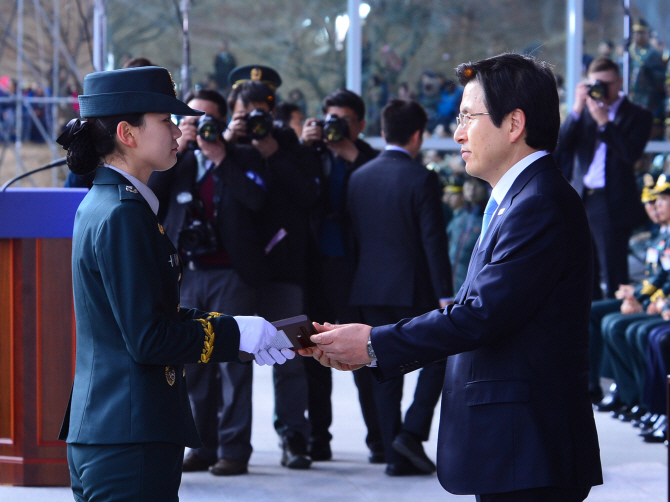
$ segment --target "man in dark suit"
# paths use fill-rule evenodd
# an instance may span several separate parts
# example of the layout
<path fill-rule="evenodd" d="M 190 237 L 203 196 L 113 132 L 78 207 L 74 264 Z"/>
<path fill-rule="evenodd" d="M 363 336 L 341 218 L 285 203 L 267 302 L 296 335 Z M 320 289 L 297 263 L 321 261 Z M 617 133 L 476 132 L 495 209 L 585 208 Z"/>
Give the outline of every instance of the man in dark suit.
<path fill-rule="evenodd" d="M 177 164 L 171 170 L 153 173 L 148 183 L 160 201 L 158 216 L 170 238 L 178 247 L 185 266 L 181 292 L 182 303 L 198 308 L 236 315 L 254 315 L 257 311 L 256 288 L 269 276 L 269 269 L 263 248 L 264 244 L 254 218 L 264 205 L 266 189 L 262 156 L 250 145 L 225 144 L 221 137 L 227 113 L 226 100 L 216 91 L 200 90 L 187 96 L 186 101 L 208 115 L 210 134 L 203 127 L 198 134 L 198 121 L 188 117 L 181 122 Z M 208 470 L 214 475 L 233 475 L 246 473 L 251 452 L 252 366 L 231 363 L 222 363 L 213 365 L 187 365 L 188 387 L 195 420 L 204 446 L 190 451 L 184 461 L 184 471 Z"/>
<path fill-rule="evenodd" d="M 324 98 L 322 105 L 322 114 L 331 121 L 327 125 L 312 118 L 306 119 L 301 138 L 302 142 L 320 154 L 322 170 L 322 184 L 312 223 L 317 248 L 308 253 L 309 275 L 307 310 L 312 319 L 322 322 L 329 319 L 342 323 L 361 322 L 359 309 L 349 305 L 349 301 L 355 265 L 351 247 L 351 231 L 346 209 L 347 188 L 351 174 L 380 153 L 359 137 L 365 126 L 365 104 L 361 97 L 349 90 L 339 89 Z M 309 416 L 311 426 L 310 455 L 315 460 L 326 460 L 332 457 L 330 446 L 331 435 L 329 430 L 332 420 L 332 407 L 330 399 L 332 384 L 330 370 L 309 359 L 305 361 L 308 374 Z M 366 443 L 370 450 L 369 459 L 371 463 L 384 463 L 384 454 L 373 395 L 374 378 L 367 369 L 354 374 L 362 413 L 367 429 Z M 332 134 L 338 128 L 342 134 Z"/>
<path fill-rule="evenodd" d="M 599 57 L 589 65 L 588 80 L 577 85 L 573 109 L 560 130 L 557 155 L 571 160 L 562 163 L 565 176 L 583 199 L 595 246 L 594 299 L 600 298 L 600 275 L 607 286 L 607 297 L 613 298 L 620 284 L 629 284 L 627 255 L 629 240 L 633 226 L 644 219 L 634 174 L 634 164 L 641 156 L 651 131 L 652 115 L 648 110 L 629 101 L 621 91 L 622 81 L 617 64 L 607 57 Z"/>
<path fill-rule="evenodd" d="M 465 88 L 455 135 L 469 174 L 485 180 L 494 188 L 483 218 L 481 238 L 473 254 L 468 275 L 451 306 L 391 325 L 373 328 L 360 324 L 318 327 L 323 333 L 312 336 L 319 349 L 306 350 L 324 363 L 342 369 L 355 369 L 375 361 L 380 380 L 387 380 L 451 356 L 447 363 L 438 446 L 438 474 L 441 484 L 453 494 L 476 494 L 478 501 L 551 502 L 577 502 L 586 499 L 592 485 L 602 484 L 598 441 L 588 390 L 588 351 L 592 264 L 589 228 L 582 203 L 548 153 L 555 148 L 560 125 L 557 89 L 549 65 L 517 54 L 505 54 L 481 61 L 459 65 L 457 75 Z"/>
<path fill-rule="evenodd" d="M 382 111 L 382 129 L 387 145 L 383 152 L 351 175 L 347 199 L 357 251 L 357 262 L 350 303 L 361 308 L 363 321 L 372 326 L 379 326 L 419 315 L 447 304 L 453 295 L 450 266 L 439 182 L 435 173 L 427 169 L 415 160 L 420 151 L 428 117 L 419 102 L 394 99 Z M 385 411 L 378 415 L 386 458 L 388 475 L 429 474 L 435 471 L 434 463 L 425 455 L 421 442 L 428 440 L 434 409 L 440 396 L 446 361 L 440 361 L 427 366 L 421 371 L 412 406 L 408 409 L 404 424 L 401 417 L 401 402 L 403 390 L 403 378 L 395 378 L 374 389 L 377 409 Z"/>

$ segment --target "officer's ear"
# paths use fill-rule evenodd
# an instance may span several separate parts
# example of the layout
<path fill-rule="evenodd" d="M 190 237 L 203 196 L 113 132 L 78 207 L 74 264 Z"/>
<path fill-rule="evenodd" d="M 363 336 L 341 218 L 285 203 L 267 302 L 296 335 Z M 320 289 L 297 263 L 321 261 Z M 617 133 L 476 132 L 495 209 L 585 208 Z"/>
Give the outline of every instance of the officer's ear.
<path fill-rule="evenodd" d="M 135 128 L 125 121 L 121 121 L 117 126 L 116 131 L 117 137 L 122 144 L 132 148 L 135 148 L 137 145 L 136 139 L 133 134 Z"/>

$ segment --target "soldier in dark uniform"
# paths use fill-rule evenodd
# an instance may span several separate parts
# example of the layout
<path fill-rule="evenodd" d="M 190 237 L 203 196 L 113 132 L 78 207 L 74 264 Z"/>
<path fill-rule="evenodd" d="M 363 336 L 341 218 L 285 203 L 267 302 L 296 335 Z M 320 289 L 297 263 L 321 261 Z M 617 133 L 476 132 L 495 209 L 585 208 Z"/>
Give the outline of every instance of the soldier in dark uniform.
<path fill-rule="evenodd" d="M 447 231 L 449 247 L 449 256 L 452 267 L 452 277 L 454 284 L 454 291 L 458 291 L 465 280 L 471 256 L 480 234 L 483 211 L 488 199 L 488 193 L 486 185 L 480 179 L 469 177 L 463 183 L 462 189 L 464 202 L 464 206 L 454 213 L 453 217 L 447 226 Z"/>
<path fill-rule="evenodd" d="M 282 362 L 286 357 L 270 348 L 272 354 L 260 352 L 277 331 L 262 318 L 230 316 L 180 307 L 179 293 L 182 268 L 178 253 L 157 220 L 158 202 L 146 184 L 152 171 L 170 169 L 176 162 L 177 140 L 181 134 L 169 115 L 201 115 L 178 100 L 171 77 L 165 68 L 145 67 L 89 74 L 84 81 L 84 94 L 79 99 L 83 120 L 73 119 L 58 141 L 67 151 L 68 165 L 75 174 L 86 174 L 97 169 L 93 186 L 78 208 L 74 226 L 72 266 L 77 338 L 76 370 L 73 388 L 60 436 L 68 445 L 68 460 L 74 497 L 79 502 L 101 500 L 177 501 L 185 446 L 201 446 L 188 401 L 184 364 L 238 360 L 238 350 L 255 353 L 257 360 Z"/>

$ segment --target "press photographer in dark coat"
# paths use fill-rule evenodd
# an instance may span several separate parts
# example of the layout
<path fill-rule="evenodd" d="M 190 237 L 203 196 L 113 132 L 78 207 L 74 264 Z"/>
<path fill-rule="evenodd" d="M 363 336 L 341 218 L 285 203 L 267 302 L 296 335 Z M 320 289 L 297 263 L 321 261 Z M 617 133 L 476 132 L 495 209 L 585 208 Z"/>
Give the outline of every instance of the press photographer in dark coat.
<path fill-rule="evenodd" d="M 323 100 L 322 109 L 324 120 L 320 121 L 315 118 L 306 118 L 301 137 L 302 142 L 320 155 L 323 171 L 323 185 L 314 214 L 313 227 L 317 247 L 310 256 L 311 269 L 308 304 L 310 315 L 314 321 L 336 320 L 340 323 L 361 322 L 359 309 L 349 305 L 355 267 L 353 252 L 351 228 L 346 212 L 346 195 L 349 178 L 356 169 L 377 156 L 379 152 L 358 137 L 365 128 L 365 105 L 360 96 L 346 89 L 338 89 Z M 313 458 L 330 458 L 330 434 L 328 430 L 332 420 L 332 411 L 330 399 L 332 384 L 330 370 L 308 359 L 305 362 L 309 376 L 309 413 L 313 428 L 311 450 Z M 383 463 L 385 458 L 373 392 L 374 383 L 370 371 L 366 369 L 354 373 L 364 420 L 368 430 L 366 443 L 370 449 L 369 461 L 373 463 Z"/>
<path fill-rule="evenodd" d="M 267 195 L 264 207 L 256 216 L 256 224 L 262 239 L 269 266 L 268 280 L 258 289 L 258 313 L 273 321 L 304 314 L 304 287 L 306 279 L 306 253 L 309 237 L 309 211 L 318 199 L 320 166 L 318 156 L 300 144 L 296 134 L 290 127 L 274 122 L 275 90 L 281 83 L 279 75 L 269 67 L 252 65 L 236 68 L 229 77 L 233 89 L 228 98 L 228 104 L 234 115 L 223 136 L 229 144 L 249 144 L 260 153 L 264 160 L 267 177 Z M 312 461 L 308 455 L 309 423 L 305 417 L 308 395 L 304 362 L 299 358 L 286 364 L 282 371 L 274 372 L 276 428 L 282 443 L 282 465 L 290 468 L 305 469 L 310 467 Z"/>
<path fill-rule="evenodd" d="M 258 232 L 254 215 L 263 207 L 266 195 L 263 160 L 256 149 L 248 145 L 226 144 L 222 138 L 227 112 L 226 100 L 217 91 L 201 90 L 187 96 L 185 101 L 195 108 L 207 113 L 202 119 L 187 117 L 181 120 L 178 159 L 174 168 L 152 174 L 149 184 L 160 201 L 158 216 L 172 242 L 177 244 L 185 266 L 181 292 L 182 302 L 195 307 L 223 312 L 233 315 L 254 315 L 256 311 L 256 289 L 269 274 L 263 239 Z M 232 363 L 214 365 L 188 365 L 186 370 L 190 398 L 198 431 L 205 446 L 190 452 L 184 460 L 184 471 L 208 470 L 217 475 L 245 474 L 251 451 L 251 412 L 252 366 Z"/>

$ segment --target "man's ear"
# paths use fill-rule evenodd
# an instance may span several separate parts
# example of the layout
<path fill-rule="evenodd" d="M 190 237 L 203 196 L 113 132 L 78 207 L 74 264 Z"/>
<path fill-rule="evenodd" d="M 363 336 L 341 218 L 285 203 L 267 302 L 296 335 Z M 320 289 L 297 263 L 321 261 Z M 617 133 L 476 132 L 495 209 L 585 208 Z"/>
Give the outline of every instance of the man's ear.
<path fill-rule="evenodd" d="M 526 123 L 525 114 L 521 109 L 515 109 L 510 113 L 509 132 L 510 142 L 515 143 L 521 139 L 525 139 L 525 127 Z"/>
<path fill-rule="evenodd" d="M 132 127 L 129 123 L 125 121 L 121 121 L 117 126 L 116 131 L 117 137 L 121 143 L 129 147 L 133 148 L 137 146 L 136 140 L 133 134 Z"/>

